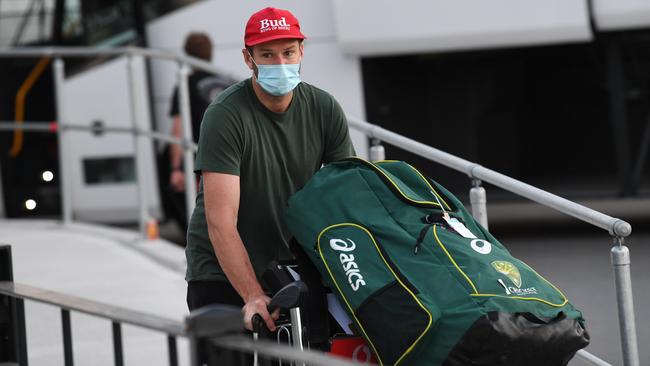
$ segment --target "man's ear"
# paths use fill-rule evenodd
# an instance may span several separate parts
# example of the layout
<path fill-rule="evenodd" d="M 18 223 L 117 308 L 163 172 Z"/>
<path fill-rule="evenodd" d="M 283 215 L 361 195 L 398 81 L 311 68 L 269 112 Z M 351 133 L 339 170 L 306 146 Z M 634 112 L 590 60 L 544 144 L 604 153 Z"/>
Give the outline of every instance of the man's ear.
<path fill-rule="evenodd" d="M 247 48 L 243 48 L 242 51 L 242 56 L 243 54 L 244 61 L 249 68 L 250 70 L 254 70 L 254 65 L 251 59 L 252 56 L 250 54 Z"/>

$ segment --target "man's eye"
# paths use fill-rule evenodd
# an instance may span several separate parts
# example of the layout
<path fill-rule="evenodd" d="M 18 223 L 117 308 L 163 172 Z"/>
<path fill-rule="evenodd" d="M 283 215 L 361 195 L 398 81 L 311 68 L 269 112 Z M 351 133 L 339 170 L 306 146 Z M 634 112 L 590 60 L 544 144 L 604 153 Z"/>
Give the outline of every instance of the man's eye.
<path fill-rule="evenodd" d="M 270 53 L 264 53 L 263 52 L 262 57 L 267 58 L 273 57 L 272 56 L 272 54 Z"/>
<path fill-rule="evenodd" d="M 294 55 L 295 53 L 295 51 L 286 51 L 285 54 L 285 56 L 290 57 Z"/>

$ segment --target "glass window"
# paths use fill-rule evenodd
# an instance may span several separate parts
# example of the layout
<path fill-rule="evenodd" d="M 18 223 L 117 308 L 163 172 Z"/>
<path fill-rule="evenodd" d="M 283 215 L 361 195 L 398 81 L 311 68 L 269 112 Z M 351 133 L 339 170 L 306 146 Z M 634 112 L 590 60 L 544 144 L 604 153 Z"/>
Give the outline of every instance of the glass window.
<path fill-rule="evenodd" d="M 135 182 L 135 174 L 134 159 L 131 157 L 112 157 L 108 158 L 89 158 L 83 160 L 84 176 L 85 183 L 91 185 L 95 184 L 118 183 Z"/>
<path fill-rule="evenodd" d="M 114 46 L 125 44 L 137 39 L 135 8 L 135 2 L 128 0 L 98 0 L 92 1 L 66 0 L 62 32 L 64 44 L 71 45 Z"/>

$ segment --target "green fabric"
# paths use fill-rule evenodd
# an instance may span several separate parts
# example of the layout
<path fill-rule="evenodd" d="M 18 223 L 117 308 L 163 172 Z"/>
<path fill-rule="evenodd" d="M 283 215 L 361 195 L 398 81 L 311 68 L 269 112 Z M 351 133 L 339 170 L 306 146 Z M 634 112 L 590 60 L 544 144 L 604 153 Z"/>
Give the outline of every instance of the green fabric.
<path fill-rule="evenodd" d="M 288 248 L 288 241 L 291 237 L 284 223 L 284 211 L 289 197 L 306 183 L 309 178 L 324 164 L 354 155 L 354 150 L 349 137 L 345 115 L 336 100 L 329 94 L 315 87 L 303 82 L 296 87 L 292 101 L 287 111 L 283 113 L 274 113 L 262 105 L 255 95 L 250 78 L 227 89 L 209 106 L 203 117 L 195 168 L 197 172 L 216 172 L 240 176 L 240 200 L 238 222 L 238 230 L 245 245 L 258 278 L 271 260 L 291 258 Z M 186 279 L 190 281 L 199 280 L 226 280 L 223 272 L 219 266 L 209 239 L 205 215 L 202 180 L 196 200 L 196 206 L 189 223 L 186 249 L 187 267 Z"/>
<path fill-rule="evenodd" d="M 529 312 L 541 317 L 555 317 L 561 310 L 569 318 L 582 320 L 582 314 L 572 306 L 561 292 L 524 263 L 511 255 L 505 247 L 477 223 L 456 197 L 432 180 L 427 180 L 414 168 L 403 162 L 386 161 L 373 164 L 356 157 L 326 166 L 317 173 L 306 186 L 290 199 L 286 218 L 290 229 L 353 319 L 383 364 L 436 365 L 443 363 L 449 352 L 476 320 L 490 311 L 514 313 Z M 412 333 L 408 333 L 399 319 L 382 323 L 383 331 L 372 334 L 372 324 L 364 324 L 363 319 L 375 319 L 364 314 L 365 304 L 383 296 L 387 288 L 395 289 L 396 280 L 405 295 L 401 298 L 387 297 L 380 310 L 408 305 L 418 322 L 409 319 Z M 464 238 L 444 222 L 441 204 L 450 216 L 462 221 L 476 238 Z M 393 334 L 408 334 L 409 342 L 402 344 L 398 350 L 390 340 Z M 424 219 L 428 215 L 435 219 L 435 224 L 427 224 Z M 383 349 L 376 344 L 392 344 L 388 349 Z M 385 301 L 393 301 L 391 307 Z M 360 276 L 364 284 L 358 283 Z"/>

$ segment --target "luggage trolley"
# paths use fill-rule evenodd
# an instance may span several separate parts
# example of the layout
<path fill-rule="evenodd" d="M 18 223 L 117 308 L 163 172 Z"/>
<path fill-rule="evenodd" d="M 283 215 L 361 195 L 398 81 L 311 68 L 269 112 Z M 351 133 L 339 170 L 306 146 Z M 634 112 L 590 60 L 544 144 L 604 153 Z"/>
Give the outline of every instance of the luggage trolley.
<path fill-rule="evenodd" d="M 293 261 L 281 264 L 274 262 L 269 265 L 263 276 L 264 279 L 275 294 L 268 306 L 269 313 L 278 309 L 282 311 L 280 317 L 276 322 L 277 329 L 275 338 L 277 342 L 287 344 L 300 350 L 309 350 L 311 346 L 309 340 L 309 328 L 304 319 L 306 312 L 310 311 L 308 304 L 309 289 L 305 281 L 314 287 L 319 287 L 313 282 L 315 278 L 306 278 L 304 282 L 296 270 L 297 266 Z M 326 313 L 322 315 L 331 317 L 337 327 L 336 331 L 327 335 L 328 348 L 326 352 L 335 355 L 344 357 L 359 362 L 374 365 L 377 361 L 362 337 L 356 335 L 351 326 L 352 322 L 334 294 L 324 289 L 327 302 Z M 260 315 L 256 314 L 252 320 L 254 341 L 258 339 L 265 333 L 267 338 L 270 333 Z M 254 365 L 259 366 L 258 353 L 254 353 Z M 278 365 L 282 365 L 281 359 Z"/>
<path fill-rule="evenodd" d="M 287 335 L 286 343 L 301 350 L 305 350 L 305 340 L 304 336 L 305 330 L 302 322 L 300 305 L 307 292 L 307 286 L 301 281 L 295 281 L 280 289 L 273 297 L 268 306 L 269 314 L 279 308 L 283 311 L 289 311 L 289 318 L 284 317 L 276 321 L 277 332 L 276 338 L 279 344 L 283 334 Z M 259 314 L 255 314 L 252 319 L 253 333 L 253 339 L 258 340 L 262 331 L 266 328 L 263 319 Z M 255 351 L 253 361 L 255 366 L 259 365 L 258 355 Z"/>

